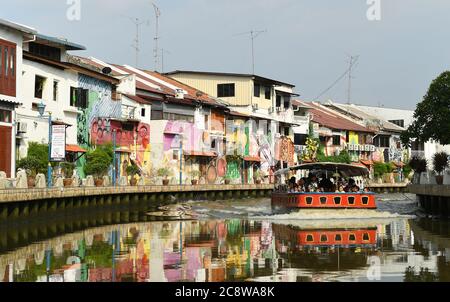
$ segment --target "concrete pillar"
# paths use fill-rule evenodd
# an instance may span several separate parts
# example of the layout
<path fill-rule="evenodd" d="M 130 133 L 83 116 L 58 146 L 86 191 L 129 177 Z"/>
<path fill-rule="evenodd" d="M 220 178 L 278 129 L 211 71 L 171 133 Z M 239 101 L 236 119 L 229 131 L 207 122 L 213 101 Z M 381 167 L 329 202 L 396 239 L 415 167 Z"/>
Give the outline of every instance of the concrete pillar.
<path fill-rule="evenodd" d="M 0 204 L 0 221 L 6 220 L 8 216 L 8 206 L 6 204 L 2 204 L 1 206 Z"/>
<path fill-rule="evenodd" d="M 74 198 L 73 208 L 76 209 L 77 209 L 81 208 L 82 204 L 82 200 L 79 196 L 78 198 Z"/>
<path fill-rule="evenodd" d="M 19 217 L 19 213 L 20 213 L 19 209 L 19 205 L 17 204 L 11 204 L 7 207 L 9 207 L 9 213 L 8 218 L 15 219 Z"/>
<path fill-rule="evenodd" d="M 20 204 L 20 210 L 19 217 L 28 217 L 30 212 L 30 207 L 28 202 L 23 202 L 25 203 Z"/>
<path fill-rule="evenodd" d="M 74 206 L 74 198 L 67 198 L 65 202 L 65 210 L 70 211 L 72 211 Z"/>
<path fill-rule="evenodd" d="M 112 201 L 113 197 L 110 195 L 109 195 L 105 197 L 105 203 L 107 206 L 111 206 L 112 205 Z"/>

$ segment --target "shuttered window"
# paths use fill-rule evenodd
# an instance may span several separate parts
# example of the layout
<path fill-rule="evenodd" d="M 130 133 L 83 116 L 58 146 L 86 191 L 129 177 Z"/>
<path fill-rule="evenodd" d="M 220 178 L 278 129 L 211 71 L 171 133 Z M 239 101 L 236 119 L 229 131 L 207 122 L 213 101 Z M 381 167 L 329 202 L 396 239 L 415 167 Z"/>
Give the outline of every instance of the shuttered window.
<path fill-rule="evenodd" d="M 0 39 L 0 94 L 16 97 L 16 76 L 17 72 L 16 68 L 16 44 Z"/>

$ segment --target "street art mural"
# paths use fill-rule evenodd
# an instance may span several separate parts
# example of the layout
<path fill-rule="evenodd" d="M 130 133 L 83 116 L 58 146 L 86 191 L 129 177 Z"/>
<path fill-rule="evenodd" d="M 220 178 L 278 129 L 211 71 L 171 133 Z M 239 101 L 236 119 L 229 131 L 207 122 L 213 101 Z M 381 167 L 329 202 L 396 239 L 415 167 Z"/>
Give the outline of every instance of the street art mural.
<path fill-rule="evenodd" d="M 122 163 L 131 159 L 139 166 L 143 169 L 150 156 L 150 127 L 148 124 L 140 123 L 131 124 L 123 123 L 121 119 L 122 115 L 122 105 L 120 101 L 112 100 L 112 84 L 80 74 L 78 78 L 78 87 L 89 90 L 87 108 L 79 110 L 82 112 L 78 115 L 77 130 L 77 140 L 79 145 L 86 149 L 91 149 L 97 145 L 108 143 L 112 143 L 113 139 L 112 134 L 115 129 L 116 132 L 116 145 L 120 155 L 117 162 Z M 83 156 L 77 163 L 78 171 L 81 176 L 85 177 L 82 167 L 86 161 Z M 120 175 L 125 174 L 124 167 L 118 170 Z M 123 147 L 127 152 L 120 152 Z"/>

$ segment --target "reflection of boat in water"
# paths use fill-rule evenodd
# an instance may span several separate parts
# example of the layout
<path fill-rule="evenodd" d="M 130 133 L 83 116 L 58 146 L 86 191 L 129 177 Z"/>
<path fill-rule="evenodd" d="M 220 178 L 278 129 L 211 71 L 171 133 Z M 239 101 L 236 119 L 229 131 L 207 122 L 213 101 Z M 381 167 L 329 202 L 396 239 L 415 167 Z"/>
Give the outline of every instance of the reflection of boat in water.
<path fill-rule="evenodd" d="M 282 184 L 272 193 L 272 206 L 276 207 L 292 209 L 376 209 L 375 194 L 370 192 L 354 192 L 350 193 L 330 192 L 323 192 L 318 193 L 314 192 L 298 192 L 300 193 L 289 192 L 288 187 L 284 190 L 279 188 L 284 185 Z M 277 171 L 275 174 L 279 178 L 284 175 L 289 175 L 290 173 L 302 170 L 312 171 L 328 175 L 335 173 L 343 177 L 367 176 L 369 172 L 367 168 L 360 166 L 346 164 L 328 163 L 309 163 Z"/>
<path fill-rule="evenodd" d="M 183 205 L 176 205 L 162 206 L 157 209 L 160 211 L 146 213 L 149 216 L 167 219 L 185 220 L 189 220 L 196 219 L 197 215 L 192 209 L 190 205 L 181 204 Z"/>

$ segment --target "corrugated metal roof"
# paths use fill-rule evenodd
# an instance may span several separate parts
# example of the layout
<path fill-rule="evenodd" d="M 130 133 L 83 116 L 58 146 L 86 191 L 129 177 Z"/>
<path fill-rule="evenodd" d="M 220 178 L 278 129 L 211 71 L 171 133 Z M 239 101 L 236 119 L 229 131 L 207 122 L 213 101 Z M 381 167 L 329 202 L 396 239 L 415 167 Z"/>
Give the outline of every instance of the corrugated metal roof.
<path fill-rule="evenodd" d="M 41 34 L 36 34 L 37 41 L 41 40 L 49 42 L 49 44 L 56 44 L 62 46 L 63 46 L 68 50 L 86 50 L 86 47 L 79 44 L 74 43 L 62 38 L 54 37 Z"/>
<path fill-rule="evenodd" d="M 33 28 L 27 26 L 14 22 L 3 19 L 0 18 L 0 25 L 14 29 L 22 32 L 25 33 L 34 35 L 37 34 L 37 31 Z"/>
<path fill-rule="evenodd" d="M 23 104 L 17 101 L 8 99 L 0 99 L 0 102 L 2 102 L 10 104 L 17 106 L 19 106 Z"/>
<path fill-rule="evenodd" d="M 374 133 L 374 131 L 368 128 L 364 127 L 345 118 L 343 118 L 338 115 L 331 112 L 319 104 L 299 101 L 304 105 L 311 107 L 309 111 L 312 115 L 312 121 L 317 123 L 322 126 L 332 129 L 337 130 L 342 130 L 371 133 Z"/>

